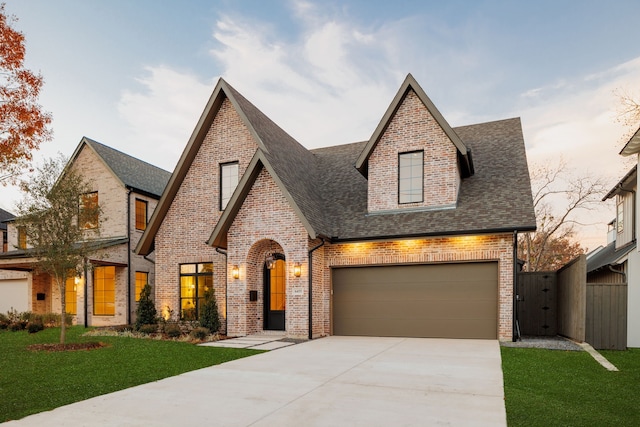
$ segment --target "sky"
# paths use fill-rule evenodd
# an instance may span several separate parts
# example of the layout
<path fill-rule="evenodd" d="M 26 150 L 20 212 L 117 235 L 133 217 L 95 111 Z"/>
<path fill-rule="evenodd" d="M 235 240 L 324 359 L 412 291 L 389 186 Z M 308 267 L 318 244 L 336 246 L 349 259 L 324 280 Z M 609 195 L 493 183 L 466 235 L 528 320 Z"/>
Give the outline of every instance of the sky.
<path fill-rule="evenodd" d="M 19 18 L 14 27 L 26 35 L 26 66 L 44 76 L 45 84 L 39 101 L 53 116 L 54 139 L 42 145 L 35 161 L 61 153 L 69 157 L 84 135 L 172 172 L 220 76 L 308 149 L 368 140 L 406 75 L 410 72 L 453 127 L 514 117 L 521 117 L 530 169 L 563 161 L 571 175 L 599 178 L 611 189 L 633 164 L 633 160 L 617 155 L 632 131 L 617 120 L 620 90 L 640 99 L 640 30 L 637 24 L 640 8 L 639 1 L 546 0 L 534 1 L 327 0 L 323 1 L 287 0 L 173 0 L 6 0 L 6 12 Z M 606 243 L 606 225 L 614 216 L 614 206 L 605 202 L 598 210 L 580 213 L 577 239 L 589 250 Z M 13 187 L 0 187 L 0 207 L 13 212 L 21 194 Z"/>

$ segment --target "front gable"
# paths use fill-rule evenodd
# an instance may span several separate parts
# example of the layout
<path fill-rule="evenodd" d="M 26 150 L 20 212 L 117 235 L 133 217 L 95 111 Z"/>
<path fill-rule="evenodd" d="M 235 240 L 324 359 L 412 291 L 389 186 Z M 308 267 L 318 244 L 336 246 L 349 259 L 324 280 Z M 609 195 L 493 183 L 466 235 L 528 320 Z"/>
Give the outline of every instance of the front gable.
<path fill-rule="evenodd" d="M 452 208 L 456 206 L 461 179 L 474 173 L 469 150 L 452 128 L 448 124 L 410 74 L 403 84 L 374 133 L 356 162 L 356 166 L 368 179 L 368 213 L 379 213 L 398 211 Z"/>

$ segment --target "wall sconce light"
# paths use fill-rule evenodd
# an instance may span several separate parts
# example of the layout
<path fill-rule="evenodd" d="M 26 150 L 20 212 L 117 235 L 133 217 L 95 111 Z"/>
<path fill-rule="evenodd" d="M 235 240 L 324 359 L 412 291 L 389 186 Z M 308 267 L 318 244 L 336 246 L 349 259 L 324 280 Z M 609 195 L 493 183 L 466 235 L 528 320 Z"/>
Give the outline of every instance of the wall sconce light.
<path fill-rule="evenodd" d="M 297 262 L 294 265 L 293 269 L 293 273 L 295 277 L 300 277 L 301 275 L 301 264 Z"/>
<path fill-rule="evenodd" d="M 239 279 L 239 266 L 237 265 L 233 265 L 232 270 L 232 277 L 235 279 Z"/>

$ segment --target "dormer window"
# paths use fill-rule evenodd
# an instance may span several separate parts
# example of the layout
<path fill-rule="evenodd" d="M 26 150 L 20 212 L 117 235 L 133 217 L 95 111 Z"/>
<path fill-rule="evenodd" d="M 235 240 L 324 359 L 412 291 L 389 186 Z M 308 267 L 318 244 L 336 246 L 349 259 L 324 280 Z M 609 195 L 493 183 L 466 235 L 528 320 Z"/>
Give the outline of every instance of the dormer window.
<path fill-rule="evenodd" d="M 398 204 L 422 202 L 424 191 L 423 185 L 424 181 L 423 177 L 424 169 L 424 151 L 413 151 L 415 152 L 400 153 L 398 165 Z"/>

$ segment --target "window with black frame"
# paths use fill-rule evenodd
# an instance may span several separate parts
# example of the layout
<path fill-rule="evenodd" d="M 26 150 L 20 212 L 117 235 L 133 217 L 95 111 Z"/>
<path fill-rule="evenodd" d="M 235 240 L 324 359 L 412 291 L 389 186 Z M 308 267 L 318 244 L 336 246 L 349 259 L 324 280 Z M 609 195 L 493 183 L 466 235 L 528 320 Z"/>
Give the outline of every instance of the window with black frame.
<path fill-rule="evenodd" d="M 181 320 L 197 320 L 199 317 L 199 308 L 203 300 L 206 291 L 213 287 L 213 263 L 190 263 L 188 264 L 180 264 L 180 316 Z"/>

